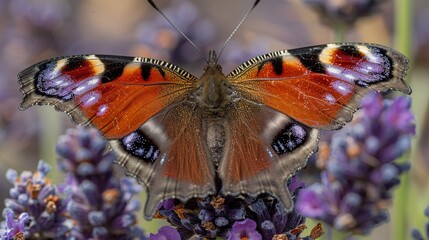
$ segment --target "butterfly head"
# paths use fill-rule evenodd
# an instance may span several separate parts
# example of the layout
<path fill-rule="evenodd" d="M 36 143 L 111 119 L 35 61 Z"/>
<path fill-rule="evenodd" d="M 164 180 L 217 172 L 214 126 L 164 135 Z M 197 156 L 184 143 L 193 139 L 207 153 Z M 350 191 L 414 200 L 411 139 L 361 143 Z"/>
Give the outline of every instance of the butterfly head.
<path fill-rule="evenodd" d="M 206 67 L 205 67 L 204 71 L 208 71 L 210 69 L 214 70 L 216 69 L 222 71 L 222 67 L 218 64 L 218 58 L 216 52 L 214 50 L 210 50 L 212 51 L 209 51 L 209 55 Z"/>

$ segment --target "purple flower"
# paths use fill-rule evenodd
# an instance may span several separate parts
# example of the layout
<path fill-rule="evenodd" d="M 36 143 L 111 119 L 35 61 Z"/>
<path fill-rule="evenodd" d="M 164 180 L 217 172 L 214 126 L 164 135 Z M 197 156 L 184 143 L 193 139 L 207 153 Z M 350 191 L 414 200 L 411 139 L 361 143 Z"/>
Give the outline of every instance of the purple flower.
<path fill-rule="evenodd" d="M 12 218 L 11 211 L 14 215 L 25 216 L 28 220 L 23 232 L 26 237 L 32 238 L 43 237 L 60 238 L 66 236 L 71 229 L 71 222 L 65 216 L 66 201 L 58 193 L 56 188 L 46 176 L 50 170 L 50 166 L 41 160 L 38 165 L 38 170 L 34 173 L 27 171 L 22 172 L 19 176 L 15 170 L 10 169 L 7 171 L 6 176 L 9 182 L 14 185 L 9 191 L 10 197 L 5 199 L 6 215 L 8 226 Z"/>
<path fill-rule="evenodd" d="M 179 201 L 171 199 L 165 201 L 161 204 L 156 216 L 159 218 L 166 218 L 172 225 L 177 227 L 182 239 L 186 239 L 195 234 L 199 236 L 210 238 L 214 238 L 218 236 L 225 238 L 232 225 L 236 221 L 240 221 L 244 219 L 246 214 L 246 207 L 249 204 L 246 199 L 230 197 L 228 196 L 224 198 L 219 196 L 217 197 L 209 197 L 202 199 L 192 199 L 184 204 Z"/>
<path fill-rule="evenodd" d="M 330 0 L 305 0 L 304 2 L 312 8 L 319 14 L 322 21 L 324 23 L 331 26 L 335 26 L 339 24 L 349 25 L 353 25 L 359 18 L 367 16 L 373 13 L 378 10 L 379 4 L 386 0 L 350 0 L 346 1 Z"/>
<path fill-rule="evenodd" d="M 12 210 L 8 209 L 5 209 L 4 213 L 6 220 L 7 221 L 3 222 L 0 230 L 0 238 L 3 239 L 23 239 L 26 233 L 27 233 L 26 228 L 26 227 L 29 223 L 31 221 L 28 213 L 24 212 L 19 215 L 18 219 L 15 219 L 15 214 Z"/>
<path fill-rule="evenodd" d="M 250 219 L 246 219 L 244 220 L 239 222 L 235 222 L 233 225 L 228 237 L 228 240 L 234 240 L 249 239 L 262 240 L 262 235 L 256 231 L 256 222 Z"/>
<path fill-rule="evenodd" d="M 66 174 L 66 183 L 65 192 L 68 200 L 67 209 L 70 216 L 74 221 L 76 225 L 73 229 L 71 236 L 76 239 L 86 239 L 90 238 L 101 239 L 116 238 L 131 239 L 145 239 L 144 232 L 136 225 L 138 216 L 134 213 L 140 209 L 140 203 L 135 195 L 141 191 L 141 186 L 137 184 L 135 180 L 130 178 L 122 178 L 119 180 L 113 176 L 113 162 L 115 158 L 112 152 L 107 151 L 107 143 L 95 129 L 86 129 L 82 127 L 68 130 L 66 134 L 60 137 L 57 146 L 57 152 L 59 156 L 59 166 Z"/>
<path fill-rule="evenodd" d="M 157 234 L 151 234 L 150 233 L 149 240 L 170 240 L 181 239 L 179 232 L 175 228 L 168 226 L 164 226 L 159 229 Z"/>
<path fill-rule="evenodd" d="M 156 217 L 167 219 L 172 225 L 176 227 L 182 239 L 186 239 L 195 235 L 201 238 L 214 238 L 219 237 L 224 239 L 233 235 L 236 236 L 243 229 L 251 232 L 255 232 L 261 239 L 270 240 L 276 236 L 284 235 L 296 239 L 300 232 L 296 229 L 303 227 L 304 217 L 294 211 L 286 213 L 278 200 L 265 194 L 262 194 L 256 198 L 245 196 L 234 197 L 232 196 L 211 196 L 201 199 L 192 199 L 184 204 L 172 198 L 160 203 Z M 301 190 L 305 184 L 300 181 L 294 176 L 288 182 L 288 187 L 293 197 Z M 246 227 L 255 225 L 252 229 Z M 244 224 L 241 229 L 239 224 Z"/>
<path fill-rule="evenodd" d="M 304 223 L 305 219 L 303 216 L 294 211 L 289 212 L 285 212 L 283 208 L 277 200 L 269 198 L 264 197 L 260 197 L 254 201 L 253 200 L 249 208 L 250 208 L 251 214 L 248 215 L 258 224 L 258 230 L 262 235 L 264 239 L 271 239 L 277 234 L 282 234 L 287 233 L 295 228 L 300 225 Z M 304 183 L 298 179 L 298 177 L 294 176 L 288 180 L 288 188 L 292 195 L 292 196 L 296 196 L 299 191 L 304 187 Z"/>
<path fill-rule="evenodd" d="M 329 206 L 326 200 L 329 198 L 330 191 L 329 193 L 325 186 L 320 184 L 316 183 L 302 190 L 299 195 L 299 202 L 297 203 L 299 211 L 305 213 L 307 217 L 314 218 L 323 218 L 327 213 L 326 208 L 327 210 Z"/>
<path fill-rule="evenodd" d="M 388 219 L 387 208 L 391 199 L 391 191 L 393 187 L 399 184 L 399 175 L 410 168 L 408 164 L 398 164 L 393 162 L 410 148 L 411 137 L 415 132 L 412 113 L 410 111 L 410 98 L 404 97 L 399 97 L 393 100 L 383 100 L 380 94 L 373 94 L 366 97 L 362 102 L 362 110 L 356 114 L 354 121 L 332 136 L 331 147 L 328 151 L 326 168 L 321 175 L 322 180 L 321 184 L 314 184 L 302 190 L 298 197 L 296 208 L 302 215 L 324 221 L 332 225 L 338 230 L 368 233 L 372 228 Z"/>

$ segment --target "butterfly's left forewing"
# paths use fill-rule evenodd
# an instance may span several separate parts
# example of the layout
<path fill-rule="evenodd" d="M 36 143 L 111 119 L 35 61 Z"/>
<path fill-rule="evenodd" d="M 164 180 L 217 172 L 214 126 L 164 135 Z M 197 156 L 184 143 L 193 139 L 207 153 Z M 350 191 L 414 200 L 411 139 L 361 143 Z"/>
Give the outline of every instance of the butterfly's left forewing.
<path fill-rule="evenodd" d="M 54 105 L 56 109 L 68 113 L 76 123 L 92 125 L 101 131 L 105 137 L 109 139 L 122 137 L 136 129 L 144 122 L 165 107 L 176 101 L 180 100 L 192 87 L 195 77 L 171 64 L 157 60 L 145 58 L 102 55 L 79 55 L 52 59 L 36 64 L 21 72 L 18 76 L 24 98 L 20 109 L 25 109 L 33 105 Z"/>

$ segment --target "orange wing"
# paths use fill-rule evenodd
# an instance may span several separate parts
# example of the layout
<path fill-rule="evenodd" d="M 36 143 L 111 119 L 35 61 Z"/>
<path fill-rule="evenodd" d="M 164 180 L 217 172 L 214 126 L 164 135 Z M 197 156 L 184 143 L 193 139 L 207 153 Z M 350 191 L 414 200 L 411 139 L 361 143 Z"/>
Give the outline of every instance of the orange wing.
<path fill-rule="evenodd" d="M 196 78 L 185 71 L 169 63 L 152 59 L 117 56 L 89 55 L 81 55 L 51 59 L 37 64 L 21 72 L 18 76 L 24 98 L 20 109 L 25 109 L 33 105 L 54 105 L 56 109 L 68 113 L 75 122 L 82 124 L 91 124 L 101 131 L 107 139 L 115 139 L 120 138 L 134 131 L 150 118 L 162 109 L 175 101 L 180 101 L 193 86 Z"/>
<path fill-rule="evenodd" d="M 235 86 L 242 92 L 243 98 L 264 104 L 283 113 L 308 126 L 320 129 L 338 129 L 351 119 L 358 106 L 360 99 L 371 90 L 383 91 L 393 89 L 409 94 L 411 90 L 404 80 L 408 66 L 406 57 L 394 50 L 379 45 L 356 43 L 331 44 L 271 53 L 254 58 L 236 68 L 228 77 Z"/>
<path fill-rule="evenodd" d="M 232 85 L 236 87 L 238 96 L 232 104 L 228 120 L 227 140 L 224 157 L 219 164 L 219 175 L 223 182 L 222 193 L 227 194 L 247 193 L 254 196 L 264 191 L 278 198 L 287 210 L 293 209 L 293 202 L 286 186 L 286 181 L 299 169 L 306 165 L 307 159 L 317 147 L 319 129 L 338 129 L 351 119 L 358 106 L 360 99 L 371 90 L 381 91 L 391 89 L 398 90 L 409 94 L 411 90 L 404 80 L 407 67 L 406 57 L 395 51 L 378 45 L 362 44 L 331 44 L 285 51 L 275 52 L 254 58 L 236 68 L 228 77 Z"/>

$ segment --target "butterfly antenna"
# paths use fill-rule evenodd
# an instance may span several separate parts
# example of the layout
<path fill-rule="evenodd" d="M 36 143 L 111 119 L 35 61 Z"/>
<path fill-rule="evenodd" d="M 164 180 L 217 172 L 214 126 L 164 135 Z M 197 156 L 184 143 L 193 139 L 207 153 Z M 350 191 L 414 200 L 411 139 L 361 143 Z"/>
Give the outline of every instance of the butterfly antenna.
<path fill-rule="evenodd" d="M 208 65 L 208 61 L 205 56 L 202 52 L 196 45 L 196 44 L 187 37 L 184 32 L 177 27 L 158 7 L 153 1 L 154 0 L 148 0 L 148 1 L 152 7 L 160 13 L 168 22 L 171 26 L 187 40 L 200 54 L 202 57 L 206 62 Z"/>
<path fill-rule="evenodd" d="M 229 42 L 232 37 L 237 31 L 242 24 L 248 16 L 258 4 L 261 1 L 259 0 L 255 0 L 254 4 L 251 7 L 233 31 L 223 45 L 216 60 L 216 62 L 217 62 L 221 55 L 228 42 Z"/>

